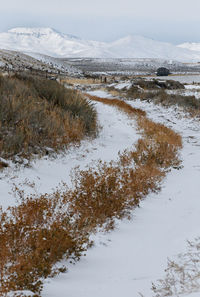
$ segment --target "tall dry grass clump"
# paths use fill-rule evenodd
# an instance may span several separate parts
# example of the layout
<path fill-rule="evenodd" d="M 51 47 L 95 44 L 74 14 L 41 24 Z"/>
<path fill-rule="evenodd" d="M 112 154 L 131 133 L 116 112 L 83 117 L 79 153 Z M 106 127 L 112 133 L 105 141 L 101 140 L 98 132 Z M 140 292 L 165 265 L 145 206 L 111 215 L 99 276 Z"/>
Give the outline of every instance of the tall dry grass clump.
<path fill-rule="evenodd" d="M 76 91 L 68 90 L 61 86 L 56 82 L 36 77 L 22 76 L 16 75 L 11 78 L 6 78 L 0 77 L 0 156 L 6 158 L 10 158 L 15 155 L 19 155 L 23 157 L 28 157 L 33 153 L 42 153 L 46 152 L 46 148 L 51 148 L 54 150 L 62 149 L 70 143 L 80 141 L 86 135 L 93 133 L 96 129 L 96 113 L 92 105 L 78 93 Z"/>
<path fill-rule="evenodd" d="M 1 210 L 0 229 L 0 292 L 2 297 L 11 291 L 29 290 L 40 296 L 43 279 L 65 269 L 63 268 L 55 270 L 55 264 L 64 257 L 78 259 L 86 248 L 91 245 L 89 238 L 90 234 L 102 228 L 108 230 L 113 229 L 115 220 L 130 216 L 131 212 L 149 192 L 160 190 L 160 183 L 170 167 L 179 165 L 178 151 L 181 146 L 181 137 L 167 127 L 153 122 L 147 119 L 143 111 L 133 109 L 126 103 L 98 98 L 98 101 L 115 106 L 122 106 L 123 111 L 136 116 L 138 127 L 142 133 L 142 137 L 132 150 L 121 153 L 117 161 L 108 163 L 99 161 L 95 166 L 85 170 L 75 169 L 71 189 L 64 184 L 62 190 L 57 190 L 54 194 L 26 198 L 19 192 L 22 197 L 21 205 L 9 208 L 6 213 Z"/>
<path fill-rule="evenodd" d="M 80 93 L 75 90 L 71 89 L 67 89 L 63 86 L 58 83 L 58 82 L 31 76 L 20 74 L 22 75 L 16 74 L 15 77 L 20 80 L 24 82 L 29 87 L 34 89 L 39 97 L 46 99 L 49 103 L 59 107 L 65 111 L 70 113 L 73 118 L 80 118 L 84 124 L 84 128 L 86 133 L 91 133 L 95 131 L 96 125 L 96 113 L 93 107 Z"/>

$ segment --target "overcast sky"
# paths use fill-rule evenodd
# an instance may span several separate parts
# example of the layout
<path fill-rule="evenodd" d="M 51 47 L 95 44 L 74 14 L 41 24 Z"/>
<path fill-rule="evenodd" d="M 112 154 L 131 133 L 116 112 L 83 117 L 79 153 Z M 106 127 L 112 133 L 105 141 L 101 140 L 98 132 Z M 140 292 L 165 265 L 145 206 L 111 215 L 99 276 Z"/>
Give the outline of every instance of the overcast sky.
<path fill-rule="evenodd" d="M 22 26 L 29 27 L 52 27 L 62 32 L 76 35 L 83 38 L 105 41 L 112 41 L 118 38 L 131 34 L 141 35 L 163 41 L 168 41 L 174 43 L 180 43 L 186 41 L 200 42 L 200 0 L 104 0 L 17 0 L 2 0 L 0 11 L 0 31 L 2 32 L 14 27 Z"/>

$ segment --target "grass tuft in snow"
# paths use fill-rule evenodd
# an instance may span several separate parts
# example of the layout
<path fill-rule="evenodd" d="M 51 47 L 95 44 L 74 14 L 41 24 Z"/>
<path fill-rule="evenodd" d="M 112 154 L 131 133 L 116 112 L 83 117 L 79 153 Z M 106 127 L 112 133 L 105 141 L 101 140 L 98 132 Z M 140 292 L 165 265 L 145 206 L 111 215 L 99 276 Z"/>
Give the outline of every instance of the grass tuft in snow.
<path fill-rule="evenodd" d="M 188 241 L 187 252 L 180 254 L 173 260 L 168 261 L 167 269 L 165 271 L 166 273 L 164 278 L 159 280 L 154 284 L 152 285 L 152 289 L 155 294 L 154 297 L 175 296 L 179 296 L 183 294 L 189 294 L 200 291 L 200 238 L 196 238 L 193 242 Z"/>

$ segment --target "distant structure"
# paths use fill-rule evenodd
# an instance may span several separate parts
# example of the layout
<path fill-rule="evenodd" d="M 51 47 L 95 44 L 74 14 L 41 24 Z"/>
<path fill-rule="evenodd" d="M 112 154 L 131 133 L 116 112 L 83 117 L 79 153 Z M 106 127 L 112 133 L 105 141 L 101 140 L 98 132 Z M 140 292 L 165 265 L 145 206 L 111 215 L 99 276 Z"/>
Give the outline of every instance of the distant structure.
<path fill-rule="evenodd" d="M 156 74 L 158 76 L 168 76 L 170 73 L 169 69 L 168 69 L 164 67 L 161 67 L 157 69 Z"/>

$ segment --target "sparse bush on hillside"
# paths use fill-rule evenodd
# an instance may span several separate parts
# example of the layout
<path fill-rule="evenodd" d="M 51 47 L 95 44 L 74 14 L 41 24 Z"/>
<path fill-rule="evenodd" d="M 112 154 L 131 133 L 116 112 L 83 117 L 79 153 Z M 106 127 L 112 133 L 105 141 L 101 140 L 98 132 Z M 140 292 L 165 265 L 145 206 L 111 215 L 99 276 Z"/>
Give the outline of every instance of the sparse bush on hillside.
<path fill-rule="evenodd" d="M 155 103 L 156 104 L 161 104 L 164 106 L 168 106 L 177 105 L 183 108 L 187 111 L 193 112 L 192 111 L 196 112 L 200 111 L 200 100 L 196 99 L 195 96 L 188 96 L 177 94 L 169 94 L 165 91 L 164 90 L 156 91 L 142 91 L 133 87 L 134 88 L 130 88 L 127 92 L 127 98 L 132 99 L 130 98 L 137 99 L 151 101 Z"/>
<path fill-rule="evenodd" d="M 73 118 L 79 118 L 83 121 L 86 132 L 89 133 L 93 132 L 95 130 L 96 120 L 96 113 L 92 105 L 86 100 L 83 97 L 80 93 L 75 90 L 71 89 L 67 89 L 56 81 L 53 81 L 32 76 L 25 75 L 19 74 L 15 77 L 23 81 L 30 87 L 36 90 L 38 97 L 46 99 L 49 103 L 61 108 L 65 111 L 69 112 Z"/>
<path fill-rule="evenodd" d="M 200 100 L 196 99 L 195 96 L 187 96 L 176 94 L 168 94 L 165 92 L 160 92 L 156 98 L 155 97 L 155 102 L 158 103 L 160 103 L 168 106 L 177 104 L 179 106 L 189 110 L 200 110 Z"/>
<path fill-rule="evenodd" d="M 70 143 L 80 141 L 86 135 L 95 132 L 96 128 L 96 113 L 92 105 L 78 93 L 72 90 L 68 90 L 54 81 L 50 81 L 42 78 L 16 75 L 12 78 L 6 78 L 0 77 L 0 157 L 9 158 L 17 154 L 28 157 L 32 153 L 44 153 L 47 147 L 51 148 L 55 150 L 64 148 Z"/>
<path fill-rule="evenodd" d="M 186 111 L 190 112 L 191 115 L 200 115 L 200 100 L 194 96 L 190 96 L 178 94 L 171 94 L 167 93 L 167 90 L 175 90 L 184 89 L 184 85 L 179 82 L 171 80 L 163 81 L 159 81 L 155 79 L 153 80 L 145 80 L 141 79 L 133 82 L 135 83 L 128 89 L 122 89 L 120 90 L 113 87 L 107 87 L 107 90 L 112 94 L 114 88 L 115 95 L 126 97 L 129 99 L 138 99 L 142 100 L 151 101 L 157 104 L 161 104 L 165 107 L 175 105 L 179 106 Z"/>
<path fill-rule="evenodd" d="M 177 81 L 171 80 L 161 81 L 156 79 L 150 80 L 141 79 L 139 80 L 134 81 L 134 85 L 132 86 L 138 86 L 143 89 L 146 90 L 164 89 L 172 90 L 176 89 L 183 89 L 185 88 L 183 84 Z"/>

